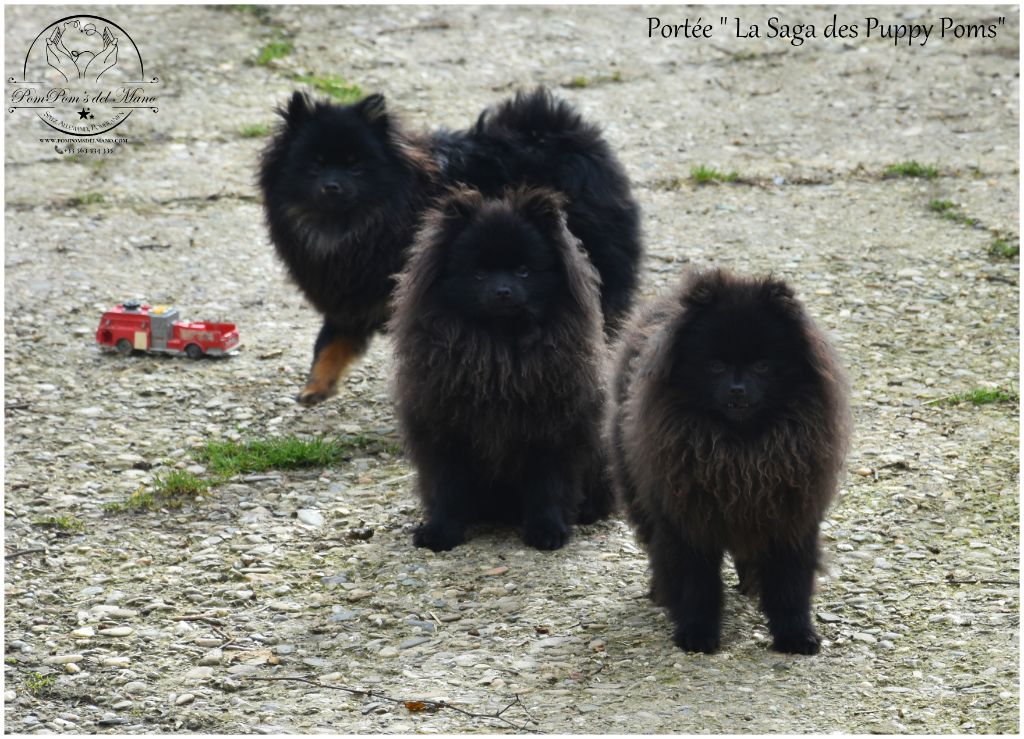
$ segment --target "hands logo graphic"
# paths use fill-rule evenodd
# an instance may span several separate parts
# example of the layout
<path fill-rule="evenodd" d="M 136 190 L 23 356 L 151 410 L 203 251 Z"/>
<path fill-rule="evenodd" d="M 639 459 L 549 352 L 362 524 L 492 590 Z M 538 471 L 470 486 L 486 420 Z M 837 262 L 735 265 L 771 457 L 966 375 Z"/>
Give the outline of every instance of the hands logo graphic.
<path fill-rule="evenodd" d="M 117 64 L 118 39 L 105 25 L 101 36 L 92 22 L 84 25 L 77 19 L 55 28 L 46 40 L 46 60 L 48 65 L 59 72 L 66 82 L 82 79 L 98 82 L 101 76 Z M 97 51 L 77 48 L 76 41 L 80 44 L 84 42 L 93 46 L 97 45 L 97 41 L 102 41 L 102 48 Z M 88 37 L 88 41 L 73 34 L 65 39 L 65 32 L 69 27 Z"/>

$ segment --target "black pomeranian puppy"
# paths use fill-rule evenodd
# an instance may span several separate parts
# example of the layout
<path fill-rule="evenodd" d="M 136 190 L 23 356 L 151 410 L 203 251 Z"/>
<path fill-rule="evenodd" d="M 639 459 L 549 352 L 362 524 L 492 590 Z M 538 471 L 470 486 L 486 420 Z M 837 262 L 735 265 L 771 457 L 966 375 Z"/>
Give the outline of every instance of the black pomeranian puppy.
<path fill-rule="evenodd" d="M 641 543 L 647 548 L 653 572 L 651 597 L 668 609 L 675 624 L 674 642 L 684 650 L 710 652 L 718 649 L 722 601 L 721 564 L 724 550 L 731 552 L 744 592 L 759 591 L 777 651 L 805 654 L 818 653 L 820 641 L 811 623 L 810 604 L 819 555 L 818 526 L 836 491 L 850 433 L 847 386 L 833 350 L 786 284 L 774 279 L 747 279 L 722 271 L 690 274 L 676 293 L 645 308 L 624 331 L 617 355 L 612 407 L 605 430 L 613 479 Z"/>
<path fill-rule="evenodd" d="M 468 525 L 485 520 L 523 524 L 525 543 L 540 549 L 558 549 L 567 541 L 571 522 L 593 520 L 608 513 L 614 498 L 602 470 L 600 424 L 604 401 L 600 361 L 604 349 L 597 273 L 566 227 L 561 196 L 541 188 L 515 189 L 500 199 L 487 200 L 478 192 L 462 188 L 445 199 L 429 214 L 398 282 L 389 329 L 394 338 L 396 362 L 393 391 L 406 449 L 419 473 L 418 491 L 426 509 L 426 521 L 416 531 L 413 543 L 441 552 L 462 543 Z"/>
<path fill-rule="evenodd" d="M 297 91 L 281 114 L 283 121 L 264 152 L 259 177 L 271 239 L 295 282 L 325 319 L 316 341 L 310 377 L 297 400 L 309 406 L 331 395 L 346 367 L 365 351 L 373 335 L 385 326 L 393 276 L 401 267 L 425 208 L 451 186 L 462 182 L 494 198 L 511 185 L 546 186 L 565 195 L 569 230 L 581 241 L 602 278 L 601 305 L 608 329 L 618 325 L 631 305 L 641 253 L 638 210 L 623 169 L 596 127 L 586 122 L 568 103 L 555 99 L 542 88 L 485 111 L 470 130 L 415 136 L 404 132 L 387 109 L 382 95 L 372 95 L 351 106 L 314 101 Z"/>

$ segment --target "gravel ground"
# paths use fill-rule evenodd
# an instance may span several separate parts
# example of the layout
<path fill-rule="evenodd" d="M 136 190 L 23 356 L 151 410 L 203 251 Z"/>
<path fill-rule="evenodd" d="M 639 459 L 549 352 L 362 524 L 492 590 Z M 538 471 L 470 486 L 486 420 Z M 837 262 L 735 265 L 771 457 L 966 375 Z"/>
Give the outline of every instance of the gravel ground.
<path fill-rule="evenodd" d="M 815 21 L 864 16 L 858 8 L 272 8 L 267 15 L 202 8 L 103 8 L 92 11 L 128 27 L 161 85 L 160 112 L 122 125 L 131 142 L 109 157 L 62 159 L 38 140 L 45 130 L 24 112 L 6 117 L 5 391 L 5 719 L 7 732 L 748 732 L 1014 733 L 1019 729 L 1018 403 L 947 403 L 939 399 L 981 387 L 1018 387 L 1018 262 L 987 255 L 994 237 L 1018 242 L 1018 9 L 1007 7 L 942 8 L 971 22 L 1007 16 L 996 40 L 941 41 L 909 49 L 878 41 L 646 40 L 646 16 Z M 578 529 L 568 547 L 553 554 L 526 549 L 511 530 L 488 529 L 448 554 L 415 550 L 409 540 L 419 514 L 411 469 L 395 447 L 395 425 L 387 393 L 391 346 L 379 339 L 336 398 L 310 411 L 295 405 L 318 322 L 272 256 L 254 189 L 252 168 L 263 139 L 240 136 L 241 126 L 272 122 L 271 108 L 293 90 L 295 74 L 336 74 L 385 95 L 412 125 L 466 125 L 481 108 L 519 87 L 546 82 L 602 124 L 636 185 L 649 249 L 643 292 L 650 296 L 673 283 L 686 263 L 784 275 L 834 336 L 852 376 L 856 435 L 847 478 L 823 532 L 830 561 L 813 609 L 825 643 L 820 657 L 800 658 L 771 653 L 765 621 L 752 603 L 729 591 L 720 653 L 695 657 L 673 648 L 667 616 L 645 599 L 647 562 L 621 518 Z M 208 439 L 258 438 L 287 434 L 361 435 L 374 442 L 336 468 L 237 476 L 192 506 L 131 514 L 103 510 L 172 468 L 200 469 L 192 451 Z M 92 339 L 101 312 L 129 296 L 178 305 L 185 316 L 237 321 L 246 347 L 223 362 L 104 354 Z M 54 8 L 6 7 L 8 74 Z M 740 183 L 696 187 L 686 177 L 697 163 L 740 173 Z M 933 179 L 882 178 L 884 166 L 909 159 L 939 166 Z M 295 47 L 268 67 L 251 64 L 263 45 L 281 34 Z M 949 199 L 978 223 L 972 227 L 929 211 L 932 199 Z M 72 516 L 85 526 L 73 532 L 38 525 L 45 516 Z M 874 11 L 904 20 L 936 17 L 919 7 Z M 435 712 L 400 705 L 405 701 L 448 701 Z M 71 204 L 99 192 L 103 202 Z M 580 76 L 588 87 L 561 87 Z"/>

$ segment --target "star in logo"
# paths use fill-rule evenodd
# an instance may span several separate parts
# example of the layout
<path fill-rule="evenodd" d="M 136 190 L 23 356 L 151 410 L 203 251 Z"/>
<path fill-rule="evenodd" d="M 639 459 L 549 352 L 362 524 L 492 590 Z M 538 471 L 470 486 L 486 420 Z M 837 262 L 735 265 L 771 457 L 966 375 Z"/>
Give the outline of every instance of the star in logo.
<path fill-rule="evenodd" d="M 95 116 L 92 114 L 88 108 L 83 107 L 83 109 L 78 112 L 80 119 L 94 119 Z"/>

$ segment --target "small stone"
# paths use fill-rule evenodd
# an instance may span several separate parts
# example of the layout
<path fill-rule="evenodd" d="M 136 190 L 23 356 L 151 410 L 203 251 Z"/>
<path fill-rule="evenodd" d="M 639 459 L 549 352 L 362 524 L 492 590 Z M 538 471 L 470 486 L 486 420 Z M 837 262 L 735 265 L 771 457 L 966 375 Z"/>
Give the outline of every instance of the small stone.
<path fill-rule="evenodd" d="M 328 622 L 342 622 L 354 620 L 358 617 L 357 613 L 355 611 L 343 609 L 331 614 L 328 618 Z"/>
<path fill-rule="evenodd" d="M 70 663 L 65 665 L 64 666 L 64 671 L 69 674 L 75 674 L 80 673 L 81 669 L 78 664 L 74 663 Z"/>
<path fill-rule="evenodd" d="M 386 646 L 379 651 L 379 656 L 387 658 L 388 657 L 393 657 L 399 655 L 399 650 L 392 646 Z"/>
<path fill-rule="evenodd" d="M 136 694 L 150 691 L 150 687 L 145 682 L 139 681 L 132 681 L 125 684 L 123 687 L 124 692 L 131 694 Z"/>
<path fill-rule="evenodd" d="M 838 615 L 830 613 L 824 612 L 818 612 L 817 615 L 818 619 L 824 622 L 829 623 L 833 623 L 842 621 L 842 617 Z"/>
<path fill-rule="evenodd" d="M 214 671 L 212 667 L 204 666 L 195 667 L 186 672 L 185 679 L 190 680 L 206 680 L 212 678 L 214 674 Z"/>
<path fill-rule="evenodd" d="M 223 643 L 222 639 L 207 637 L 199 637 L 194 640 L 194 642 L 197 646 L 208 647 L 219 647 Z"/>
<path fill-rule="evenodd" d="M 355 602 L 369 597 L 373 595 L 371 591 L 357 588 L 349 592 L 346 599 L 350 602 Z"/>
<path fill-rule="evenodd" d="M 111 705 L 112 709 L 117 711 L 126 710 L 133 706 L 133 702 L 129 700 L 121 700 Z"/>
<path fill-rule="evenodd" d="M 117 656 L 105 658 L 101 661 L 101 665 L 111 667 L 125 667 L 129 665 L 131 661 L 130 657 L 124 656 Z"/>
<path fill-rule="evenodd" d="M 494 576 L 504 574 L 510 569 L 506 566 L 498 566 L 484 571 L 484 576 Z"/>
<path fill-rule="evenodd" d="M 851 636 L 854 640 L 870 644 L 875 644 L 878 640 L 874 635 L 864 632 L 856 632 Z"/>
<path fill-rule="evenodd" d="M 224 654 L 220 648 L 215 648 L 203 655 L 199 662 L 200 665 L 215 665 L 219 664 Z"/>
<path fill-rule="evenodd" d="M 100 629 L 98 633 L 103 636 L 120 637 L 127 636 L 133 633 L 134 631 L 133 627 L 123 626 L 113 627 Z"/>
<path fill-rule="evenodd" d="M 71 633 L 72 636 L 76 638 L 90 638 L 95 636 L 95 630 L 90 626 L 86 626 L 73 630 Z"/>
<path fill-rule="evenodd" d="M 298 603 L 287 601 L 269 601 L 267 605 L 272 610 L 282 612 L 297 612 L 302 610 L 302 606 Z"/>
<path fill-rule="evenodd" d="M 176 697 L 174 701 L 174 705 L 179 706 L 186 705 L 192 703 L 195 699 L 195 695 L 190 693 L 184 693 Z"/>
<path fill-rule="evenodd" d="M 309 526 L 318 528 L 324 525 L 324 519 L 321 513 L 314 509 L 301 509 L 297 511 L 297 517 L 300 522 Z"/>
<path fill-rule="evenodd" d="M 411 626 L 430 633 L 436 632 L 436 624 L 431 621 L 424 621 L 410 618 L 406 619 L 406 623 Z"/>
<path fill-rule="evenodd" d="M 4 692 L 4 703 L 12 702 L 16 700 L 17 696 L 16 692 L 13 690 L 8 690 Z"/>
<path fill-rule="evenodd" d="M 84 657 L 80 654 L 72 654 L 68 655 L 55 655 L 47 657 L 43 660 L 43 664 L 52 665 L 60 665 L 82 661 Z"/>
<path fill-rule="evenodd" d="M 873 475 L 871 468 L 862 467 L 854 470 L 854 474 L 864 477 L 870 477 Z"/>

